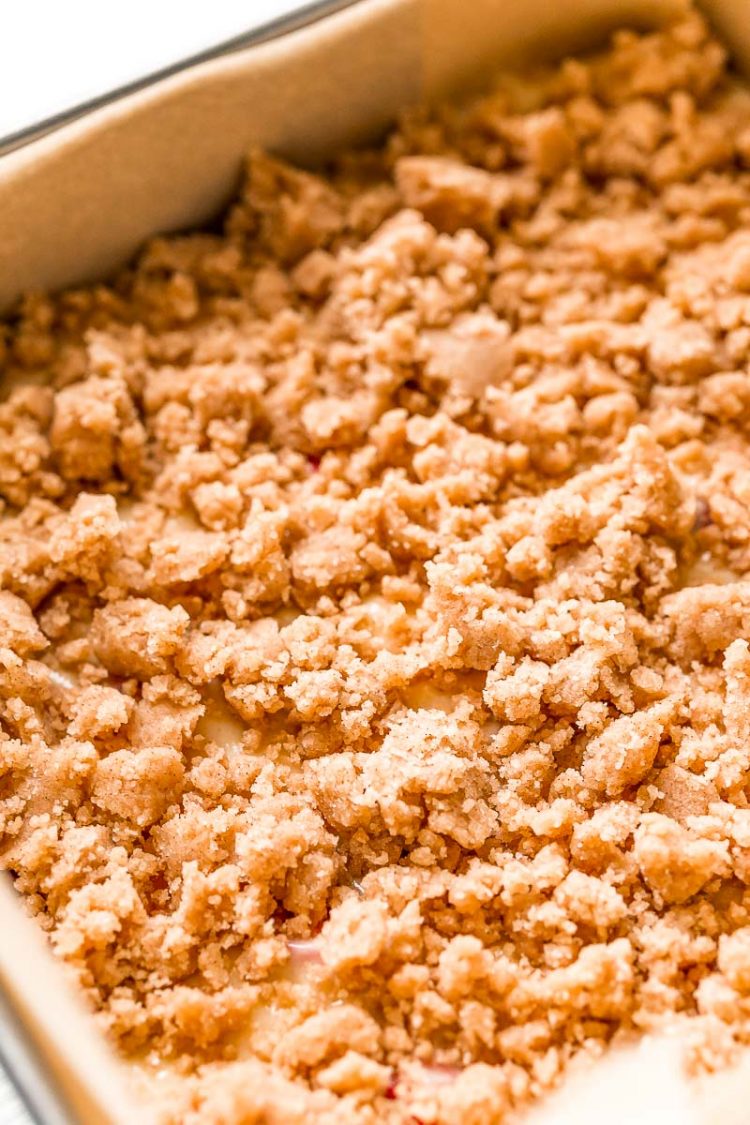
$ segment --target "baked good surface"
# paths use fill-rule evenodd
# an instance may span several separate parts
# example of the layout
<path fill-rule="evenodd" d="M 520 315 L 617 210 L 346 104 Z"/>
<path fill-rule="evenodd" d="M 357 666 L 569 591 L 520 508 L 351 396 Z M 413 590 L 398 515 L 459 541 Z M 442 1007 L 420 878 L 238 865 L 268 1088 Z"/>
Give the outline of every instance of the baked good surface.
<path fill-rule="evenodd" d="M 217 231 L 155 239 L 115 281 L 50 297 L 32 293 L 0 328 L 0 724 L 1 861 L 166 1122 L 487 1124 L 506 1122 L 559 1080 L 573 1058 L 599 1055 L 612 1040 L 685 1021 L 693 1071 L 729 1064 L 750 1036 L 750 94 L 728 72 L 723 51 L 696 15 L 655 34 L 618 33 L 604 53 L 524 76 L 504 74 L 480 100 L 408 113 L 379 149 L 343 155 L 321 176 L 252 153 L 240 196 Z"/>

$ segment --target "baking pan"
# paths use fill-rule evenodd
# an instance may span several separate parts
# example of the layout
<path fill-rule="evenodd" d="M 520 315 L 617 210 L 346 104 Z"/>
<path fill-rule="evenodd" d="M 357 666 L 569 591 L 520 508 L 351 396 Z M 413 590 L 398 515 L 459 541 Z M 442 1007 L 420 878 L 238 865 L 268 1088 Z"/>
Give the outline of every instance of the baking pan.
<path fill-rule="evenodd" d="M 212 218 L 232 195 L 247 148 L 258 144 L 294 161 L 314 166 L 340 147 L 374 139 L 403 106 L 480 84 L 491 66 L 514 66 L 596 45 L 614 26 L 654 27 L 684 8 L 682 0 L 461 0 L 328 0 L 232 41 L 0 142 L 0 307 L 9 308 L 22 292 L 94 280 L 127 260 L 148 235 L 197 225 Z M 113 1060 L 34 926 L 6 884 L 0 884 L 0 989 L 0 1048 L 33 1115 L 45 1125 L 66 1121 L 97 1125 L 148 1121 L 148 1111 L 130 1101 L 122 1068 Z M 703 7 L 743 68 L 750 60 L 750 3 L 746 0 L 705 0 Z M 746 1122 L 743 1104 L 733 1095 L 719 1113 L 702 1114 L 700 1121 Z M 578 1119 L 553 1113 L 543 1119 L 561 1123 Z"/>
<path fill-rule="evenodd" d="M 101 107 L 205 61 L 275 38 L 296 28 L 308 26 L 317 20 L 347 6 L 357 0 L 317 0 L 317 2 L 294 6 L 290 13 L 253 26 L 234 36 L 193 54 L 183 57 L 156 70 L 139 76 L 117 87 L 105 91 L 82 102 L 67 106 L 56 113 L 31 123 L 0 137 L 0 156 L 5 154 Z"/>
<path fill-rule="evenodd" d="M 296 161 L 314 165 L 340 147 L 373 138 L 403 106 L 471 82 L 478 85 L 492 64 L 517 65 L 543 52 L 548 55 L 592 45 L 616 24 L 653 25 L 684 6 L 678 0 L 474 0 L 362 0 L 326 16 L 311 8 L 312 23 L 261 43 L 201 62 L 98 107 L 75 121 L 0 157 L 0 307 L 7 307 L 22 290 L 55 287 L 95 278 L 126 260 L 143 239 L 154 232 L 181 229 L 209 219 L 228 201 L 237 182 L 242 156 L 252 144 L 267 147 Z"/>

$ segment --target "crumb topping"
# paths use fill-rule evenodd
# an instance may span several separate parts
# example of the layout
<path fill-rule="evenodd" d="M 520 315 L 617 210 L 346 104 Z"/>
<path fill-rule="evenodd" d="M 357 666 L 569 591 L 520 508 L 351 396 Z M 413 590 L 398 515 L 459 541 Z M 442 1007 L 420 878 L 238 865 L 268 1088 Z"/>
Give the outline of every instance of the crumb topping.
<path fill-rule="evenodd" d="M 694 1072 L 731 1063 L 750 1034 L 750 93 L 727 72 L 723 51 L 694 14 L 656 34 L 618 33 L 605 53 L 523 76 L 501 75 L 489 94 L 469 103 L 409 112 L 380 149 L 342 156 L 321 176 L 256 152 L 221 232 L 155 238 L 115 281 L 50 297 L 32 293 L 0 328 L 0 856 L 28 905 L 167 1122 L 478 1125 L 507 1122 L 560 1080 L 573 1057 L 596 1057 L 615 1038 L 686 1022 Z"/>

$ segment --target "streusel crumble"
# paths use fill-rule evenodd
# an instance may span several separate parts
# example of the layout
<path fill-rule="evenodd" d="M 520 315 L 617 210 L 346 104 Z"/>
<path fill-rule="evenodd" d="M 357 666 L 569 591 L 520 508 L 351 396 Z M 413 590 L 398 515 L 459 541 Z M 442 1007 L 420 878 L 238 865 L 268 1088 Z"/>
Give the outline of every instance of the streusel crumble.
<path fill-rule="evenodd" d="M 409 114 L 378 150 L 345 155 L 322 177 L 256 152 L 222 232 L 155 239 L 114 283 L 26 299 L 0 333 L 6 395 L 0 409 L 0 691 L 3 864 L 121 1050 L 172 1123 L 503 1123 L 560 1079 L 574 1055 L 598 1055 L 614 1037 L 685 1021 L 694 1070 L 729 1063 L 750 1035 L 750 93 L 728 74 L 723 50 L 693 15 L 657 34 L 618 33 L 606 53 L 526 76 L 505 76 L 479 101 Z"/>

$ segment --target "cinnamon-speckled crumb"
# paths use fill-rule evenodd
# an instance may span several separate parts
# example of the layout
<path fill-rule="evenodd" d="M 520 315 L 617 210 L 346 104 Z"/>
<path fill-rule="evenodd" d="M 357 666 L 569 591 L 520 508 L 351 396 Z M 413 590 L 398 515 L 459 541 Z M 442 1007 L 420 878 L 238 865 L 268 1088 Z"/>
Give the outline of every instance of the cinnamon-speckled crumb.
<path fill-rule="evenodd" d="M 616 1035 L 687 1022 L 693 1070 L 725 1065 L 750 1037 L 750 95 L 727 74 L 722 50 L 694 16 L 657 35 L 618 34 L 604 55 L 499 83 L 478 102 L 408 115 L 379 151 L 345 156 L 322 178 L 256 153 L 222 233 L 155 239 L 113 284 L 26 299 L 0 330 L 7 393 L 0 409 L 0 818 L 3 865 L 169 1123 L 504 1123 L 560 1080 L 573 1056 L 597 1056 Z"/>

